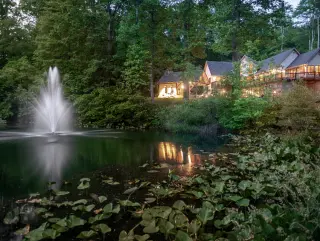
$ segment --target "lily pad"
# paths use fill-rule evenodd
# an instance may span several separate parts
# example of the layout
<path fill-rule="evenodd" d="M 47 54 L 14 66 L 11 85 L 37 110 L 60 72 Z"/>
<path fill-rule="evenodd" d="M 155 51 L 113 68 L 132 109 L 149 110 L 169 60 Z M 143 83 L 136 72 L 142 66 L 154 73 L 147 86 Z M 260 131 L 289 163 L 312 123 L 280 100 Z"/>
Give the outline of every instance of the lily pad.
<path fill-rule="evenodd" d="M 88 201 L 85 199 L 81 199 L 79 200 L 78 200 L 74 202 L 73 201 L 73 206 L 80 204 L 86 205 Z"/>
<path fill-rule="evenodd" d="M 143 231 L 145 233 L 150 234 L 157 233 L 159 231 L 159 227 L 156 226 L 156 223 L 154 219 L 153 221 L 149 223 L 149 225 L 144 228 Z"/>
<path fill-rule="evenodd" d="M 213 220 L 214 216 L 214 211 L 206 207 L 202 207 L 199 212 L 197 216 L 198 219 L 205 225 L 209 220 Z"/>
<path fill-rule="evenodd" d="M 97 232 L 96 232 L 92 230 L 88 231 L 83 231 L 75 238 L 82 239 L 88 239 L 97 235 Z"/>
<path fill-rule="evenodd" d="M 80 182 L 90 182 L 91 181 L 90 178 L 84 178 L 80 179 Z"/>
<path fill-rule="evenodd" d="M 42 213 L 44 213 L 48 211 L 46 208 L 36 208 L 35 211 L 36 214 L 38 215 Z"/>
<path fill-rule="evenodd" d="M 176 235 L 176 239 L 174 240 L 179 241 L 193 241 L 193 239 L 186 233 L 180 230 L 179 230 Z"/>
<path fill-rule="evenodd" d="M 250 200 L 248 199 L 242 199 L 238 201 L 237 200 L 236 204 L 241 207 L 245 207 L 249 206 Z"/>
<path fill-rule="evenodd" d="M 110 227 L 108 225 L 104 224 L 97 224 L 99 225 L 95 225 L 91 227 L 93 230 L 101 232 L 103 234 L 105 234 L 112 231 Z"/>
<path fill-rule="evenodd" d="M 85 182 L 81 182 L 77 188 L 77 189 L 81 190 L 88 189 L 90 187 L 90 183 L 88 182 L 83 183 Z"/>
<path fill-rule="evenodd" d="M 55 239 L 61 235 L 61 233 L 54 229 L 45 229 L 42 236 L 44 237 L 42 238 L 46 238 Z"/>
<path fill-rule="evenodd" d="M 73 215 L 72 215 L 67 219 L 67 223 L 69 228 L 73 228 L 77 226 L 83 226 L 86 222 L 86 221 L 80 218 Z"/>
<path fill-rule="evenodd" d="M 164 219 L 168 219 L 169 216 L 172 211 L 172 208 L 167 206 L 157 206 L 149 209 L 145 209 L 145 210 L 142 216 L 143 219 L 151 219 L 148 217 L 152 217 L 154 218 L 159 217 Z"/>
<path fill-rule="evenodd" d="M 123 230 L 123 232 L 122 230 L 119 236 L 119 241 L 133 241 L 134 239 L 134 233 L 132 229 L 128 234 L 127 232 Z"/>
<path fill-rule="evenodd" d="M 69 194 L 71 192 L 65 191 L 54 191 L 54 194 L 57 196 L 64 196 Z"/>
<path fill-rule="evenodd" d="M 107 219 L 113 215 L 111 213 L 107 214 L 101 213 L 103 214 L 99 214 L 93 217 L 90 217 L 88 222 L 91 224 L 92 224 L 99 221 L 106 219 Z"/>
<path fill-rule="evenodd" d="M 145 203 L 150 203 L 148 204 L 155 202 L 156 200 L 156 198 L 145 198 Z"/>
<path fill-rule="evenodd" d="M 99 203 L 102 203 L 106 201 L 107 199 L 107 197 L 105 196 L 100 196 L 98 197 Z"/>
<path fill-rule="evenodd" d="M 135 240 L 140 241 L 147 241 L 150 237 L 150 235 L 146 234 L 142 236 L 140 235 L 134 235 Z"/>
<path fill-rule="evenodd" d="M 138 190 L 138 187 L 134 187 L 132 188 L 131 188 L 125 191 L 123 194 L 129 194 L 129 195 L 133 193 Z"/>
<path fill-rule="evenodd" d="M 177 209 L 181 211 L 187 206 L 184 201 L 180 200 L 178 200 L 173 204 L 173 208 Z"/>
<path fill-rule="evenodd" d="M 131 200 L 119 200 L 119 202 L 121 206 L 134 207 L 140 207 L 141 205 L 139 203 L 130 201 Z"/>

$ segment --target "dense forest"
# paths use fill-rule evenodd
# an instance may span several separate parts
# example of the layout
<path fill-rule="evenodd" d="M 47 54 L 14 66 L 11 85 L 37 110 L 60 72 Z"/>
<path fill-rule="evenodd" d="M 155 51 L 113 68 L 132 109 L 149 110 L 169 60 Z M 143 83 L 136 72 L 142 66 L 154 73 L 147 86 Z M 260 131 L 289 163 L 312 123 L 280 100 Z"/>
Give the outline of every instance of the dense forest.
<path fill-rule="evenodd" d="M 202 68 L 205 60 L 238 60 L 245 54 L 257 60 L 261 60 L 284 49 L 296 47 L 301 53 L 316 48 L 319 44 L 319 23 L 320 1 L 302 0 L 295 10 L 288 3 L 281 0 L 61 0 L 22 0 L 18 1 L 1 0 L 0 10 L 0 119 L 9 123 L 30 122 L 30 104 L 44 81 L 49 66 L 57 66 L 61 73 L 66 96 L 74 106 L 79 125 L 91 127 L 103 127 L 116 125 L 140 126 L 149 121 L 153 110 L 152 102 L 156 91 L 156 82 L 165 70 L 187 71 L 191 68 Z"/>

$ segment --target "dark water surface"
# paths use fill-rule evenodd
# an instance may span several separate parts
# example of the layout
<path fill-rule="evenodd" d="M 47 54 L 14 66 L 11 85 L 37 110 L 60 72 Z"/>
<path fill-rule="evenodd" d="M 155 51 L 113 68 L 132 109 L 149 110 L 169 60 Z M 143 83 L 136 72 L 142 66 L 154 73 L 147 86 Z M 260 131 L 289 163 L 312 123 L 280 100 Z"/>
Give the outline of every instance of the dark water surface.
<path fill-rule="evenodd" d="M 187 174 L 192 172 L 192 164 L 200 162 L 208 156 L 208 152 L 212 152 L 217 148 L 222 145 L 222 141 L 217 138 L 206 139 L 190 136 L 182 136 L 163 134 L 152 132 L 130 132 L 110 130 L 105 130 L 101 131 L 88 131 L 80 133 L 79 132 L 68 135 L 48 136 L 32 136 L 27 133 L 5 132 L 0 132 L 0 203 L 26 197 L 31 193 L 39 192 L 42 193 L 46 190 L 48 182 L 55 181 L 58 186 L 66 180 L 70 180 L 80 176 L 84 176 L 92 172 L 104 169 L 108 169 L 110 174 L 114 173 L 124 171 L 125 175 L 118 174 L 120 179 L 124 179 L 129 173 L 133 175 L 139 171 L 139 166 L 147 162 L 166 162 L 176 165 L 185 164 L 183 171 Z"/>

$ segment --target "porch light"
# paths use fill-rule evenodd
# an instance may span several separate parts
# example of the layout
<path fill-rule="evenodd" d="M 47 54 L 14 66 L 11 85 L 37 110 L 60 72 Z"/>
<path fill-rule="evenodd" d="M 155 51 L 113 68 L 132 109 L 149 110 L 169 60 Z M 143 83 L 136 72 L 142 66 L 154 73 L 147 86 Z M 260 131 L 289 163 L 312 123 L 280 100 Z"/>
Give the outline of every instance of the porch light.
<path fill-rule="evenodd" d="M 184 89 L 184 84 L 183 85 L 182 83 L 181 88 Z"/>

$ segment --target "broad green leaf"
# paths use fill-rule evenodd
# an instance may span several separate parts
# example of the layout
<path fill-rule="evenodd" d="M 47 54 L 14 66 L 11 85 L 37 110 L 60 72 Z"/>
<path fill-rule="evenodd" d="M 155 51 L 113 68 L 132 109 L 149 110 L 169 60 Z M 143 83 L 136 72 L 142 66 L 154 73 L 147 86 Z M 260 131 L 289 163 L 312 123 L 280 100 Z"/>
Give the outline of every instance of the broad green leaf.
<path fill-rule="evenodd" d="M 99 225 L 95 225 L 91 227 L 93 230 L 100 232 L 103 234 L 105 234 L 112 231 L 110 227 L 108 225 L 104 224 L 97 224 Z"/>
<path fill-rule="evenodd" d="M 61 233 L 64 232 L 68 231 L 69 229 L 66 227 L 61 226 L 57 224 L 53 224 L 52 227 L 54 229 Z"/>
<path fill-rule="evenodd" d="M 204 194 L 202 192 L 194 191 L 187 191 L 186 193 L 192 194 L 193 195 L 198 199 L 202 198 Z"/>
<path fill-rule="evenodd" d="M 184 201 L 180 200 L 178 200 L 173 204 L 173 208 L 177 209 L 181 211 L 187 206 Z"/>
<path fill-rule="evenodd" d="M 134 207 L 138 207 L 142 206 L 140 204 L 136 202 L 134 203 L 129 200 L 119 200 L 120 205 L 123 206 Z"/>
<path fill-rule="evenodd" d="M 195 219 L 196 220 L 192 220 L 190 224 L 188 226 L 188 232 L 192 234 L 192 235 L 197 234 L 197 233 L 201 226 L 201 222 L 199 220 Z"/>
<path fill-rule="evenodd" d="M 83 211 L 85 207 L 84 205 L 79 205 L 71 208 L 73 209 L 71 210 L 78 211 L 76 210 Z"/>
<path fill-rule="evenodd" d="M 16 208 L 11 211 L 7 213 L 3 221 L 4 223 L 4 224 L 8 225 L 15 224 L 19 222 L 19 208 Z"/>
<path fill-rule="evenodd" d="M 80 179 L 80 182 L 90 182 L 91 181 L 90 178 L 84 178 Z"/>
<path fill-rule="evenodd" d="M 119 241 L 133 241 L 134 239 L 134 233 L 132 229 L 128 234 L 127 232 L 123 230 L 123 232 L 122 230 L 119 236 Z"/>
<path fill-rule="evenodd" d="M 40 193 L 31 193 L 33 194 L 29 194 L 30 198 L 34 198 L 35 197 L 40 196 Z"/>
<path fill-rule="evenodd" d="M 47 225 L 47 223 L 43 223 L 40 227 L 29 232 L 25 237 L 27 240 L 32 241 L 38 241 L 43 239 L 43 233 Z"/>
<path fill-rule="evenodd" d="M 45 229 L 42 236 L 44 237 L 42 238 L 46 238 L 55 239 L 61 235 L 61 233 L 54 229 Z"/>
<path fill-rule="evenodd" d="M 244 191 L 251 186 L 251 181 L 247 180 L 244 180 L 240 182 L 238 186 L 240 189 Z"/>
<path fill-rule="evenodd" d="M 159 227 L 156 226 L 155 220 L 151 221 L 153 222 L 149 222 L 151 223 L 143 229 L 143 232 L 149 234 L 157 233 L 159 231 Z"/>
<path fill-rule="evenodd" d="M 176 211 L 172 211 L 169 217 L 169 221 L 174 224 L 178 228 L 187 227 L 188 225 L 189 220 L 188 219 L 185 214 L 184 215 L 181 211 L 177 210 Z"/>
<path fill-rule="evenodd" d="M 156 198 L 145 198 L 145 203 L 149 203 L 148 204 L 152 203 L 156 201 Z"/>
<path fill-rule="evenodd" d="M 199 212 L 197 216 L 197 217 L 204 225 L 208 222 L 207 221 L 213 220 L 214 215 L 214 211 L 211 209 L 206 208 L 208 207 L 202 207 Z"/>
<path fill-rule="evenodd" d="M 88 189 L 90 187 L 90 183 L 88 182 L 83 183 L 85 182 L 81 182 L 77 188 L 77 189 L 81 190 Z"/>
<path fill-rule="evenodd" d="M 106 213 L 111 213 L 113 209 L 113 205 L 114 204 L 110 203 L 108 204 L 103 208 L 103 212 Z"/>
<path fill-rule="evenodd" d="M 238 201 L 237 200 L 236 204 L 241 207 L 245 207 L 249 206 L 250 200 L 248 199 L 242 199 Z"/>
<path fill-rule="evenodd" d="M 100 203 L 102 203 L 106 201 L 107 199 L 107 197 L 105 196 L 99 196 L 98 199 Z"/>
<path fill-rule="evenodd" d="M 81 199 L 76 201 L 73 203 L 73 206 L 80 204 L 86 205 L 88 201 L 85 199 Z"/>
<path fill-rule="evenodd" d="M 78 226 L 81 226 L 85 224 L 86 222 L 86 221 L 80 218 L 73 215 L 71 215 L 67 220 L 68 227 L 71 228 Z"/>
<path fill-rule="evenodd" d="M 93 217 L 90 217 L 88 222 L 91 224 L 96 223 L 94 222 L 100 221 L 106 219 L 107 219 L 113 215 L 111 213 L 107 214 L 101 213 L 103 214 L 99 214 Z"/>
<path fill-rule="evenodd" d="M 64 219 L 60 219 L 56 224 L 62 227 L 67 227 L 68 226 L 67 222 L 67 218 L 62 218 Z"/>
<path fill-rule="evenodd" d="M 91 205 L 85 206 L 84 210 L 87 212 L 91 212 L 95 207 L 95 205 L 93 204 Z"/>
<path fill-rule="evenodd" d="M 179 230 L 176 235 L 176 239 L 174 240 L 179 241 L 193 241 L 188 234 L 180 230 Z"/>
<path fill-rule="evenodd" d="M 15 235 L 24 235 L 28 234 L 30 229 L 30 225 L 27 225 L 27 226 L 14 232 Z"/>
<path fill-rule="evenodd" d="M 120 211 L 120 205 L 116 205 L 114 209 L 113 208 L 112 213 L 118 214 Z"/>
<path fill-rule="evenodd" d="M 97 235 L 97 232 L 96 232 L 92 230 L 88 231 L 83 231 L 75 238 L 82 239 L 88 239 Z"/>
<path fill-rule="evenodd" d="M 48 211 L 46 208 L 36 208 L 35 211 L 36 214 L 38 215 L 42 213 L 44 213 Z"/>
<path fill-rule="evenodd" d="M 134 187 L 132 188 L 131 188 L 125 191 L 123 194 L 131 194 L 138 190 L 138 187 Z"/>
<path fill-rule="evenodd" d="M 55 214 L 48 212 L 49 213 L 45 213 L 44 215 L 41 216 L 45 219 L 46 219 L 50 217 L 53 217 L 54 215 Z"/>
<path fill-rule="evenodd" d="M 49 217 L 48 222 L 52 223 L 56 223 L 62 219 L 59 218 L 50 218 Z"/>
<path fill-rule="evenodd" d="M 166 238 L 167 240 L 167 238 L 171 232 L 175 227 L 172 223 L 164 219 L 160 219 L 159 224 L 159 229 L 161 233 L 165 234 Z"/>
<path fill-rule="evenodd" d="M 57 196 L 62 196 L 67 195 L 71 192 L 65 191 L 54 191 L 54 194 Z"/>
<path fill-rule="evenodd" d="M 243 197 L 236 195 L 228 197 L 225 199 L 230 200 L 236 202 L 243 198 Z"/>
<path fill-rule="evenodd" d="M 142 217 L 143 219 L 147 219 L 147 215 L 148 217 L 150 216 L 155 218 L 158 217 L 165 219 L 169 219 L 168 218 L 172 210 L 172 208 L 167 206 L 157 206 L 149 209 L 145 209 L 143 214 Z"/>
<path fill-rule="evenodd" d="M 134 235 L 135 240 L 140 241 L 147 241 L 150 237 L 150 235 L 146 234 L 142 236 L 140 235 Z"/>

